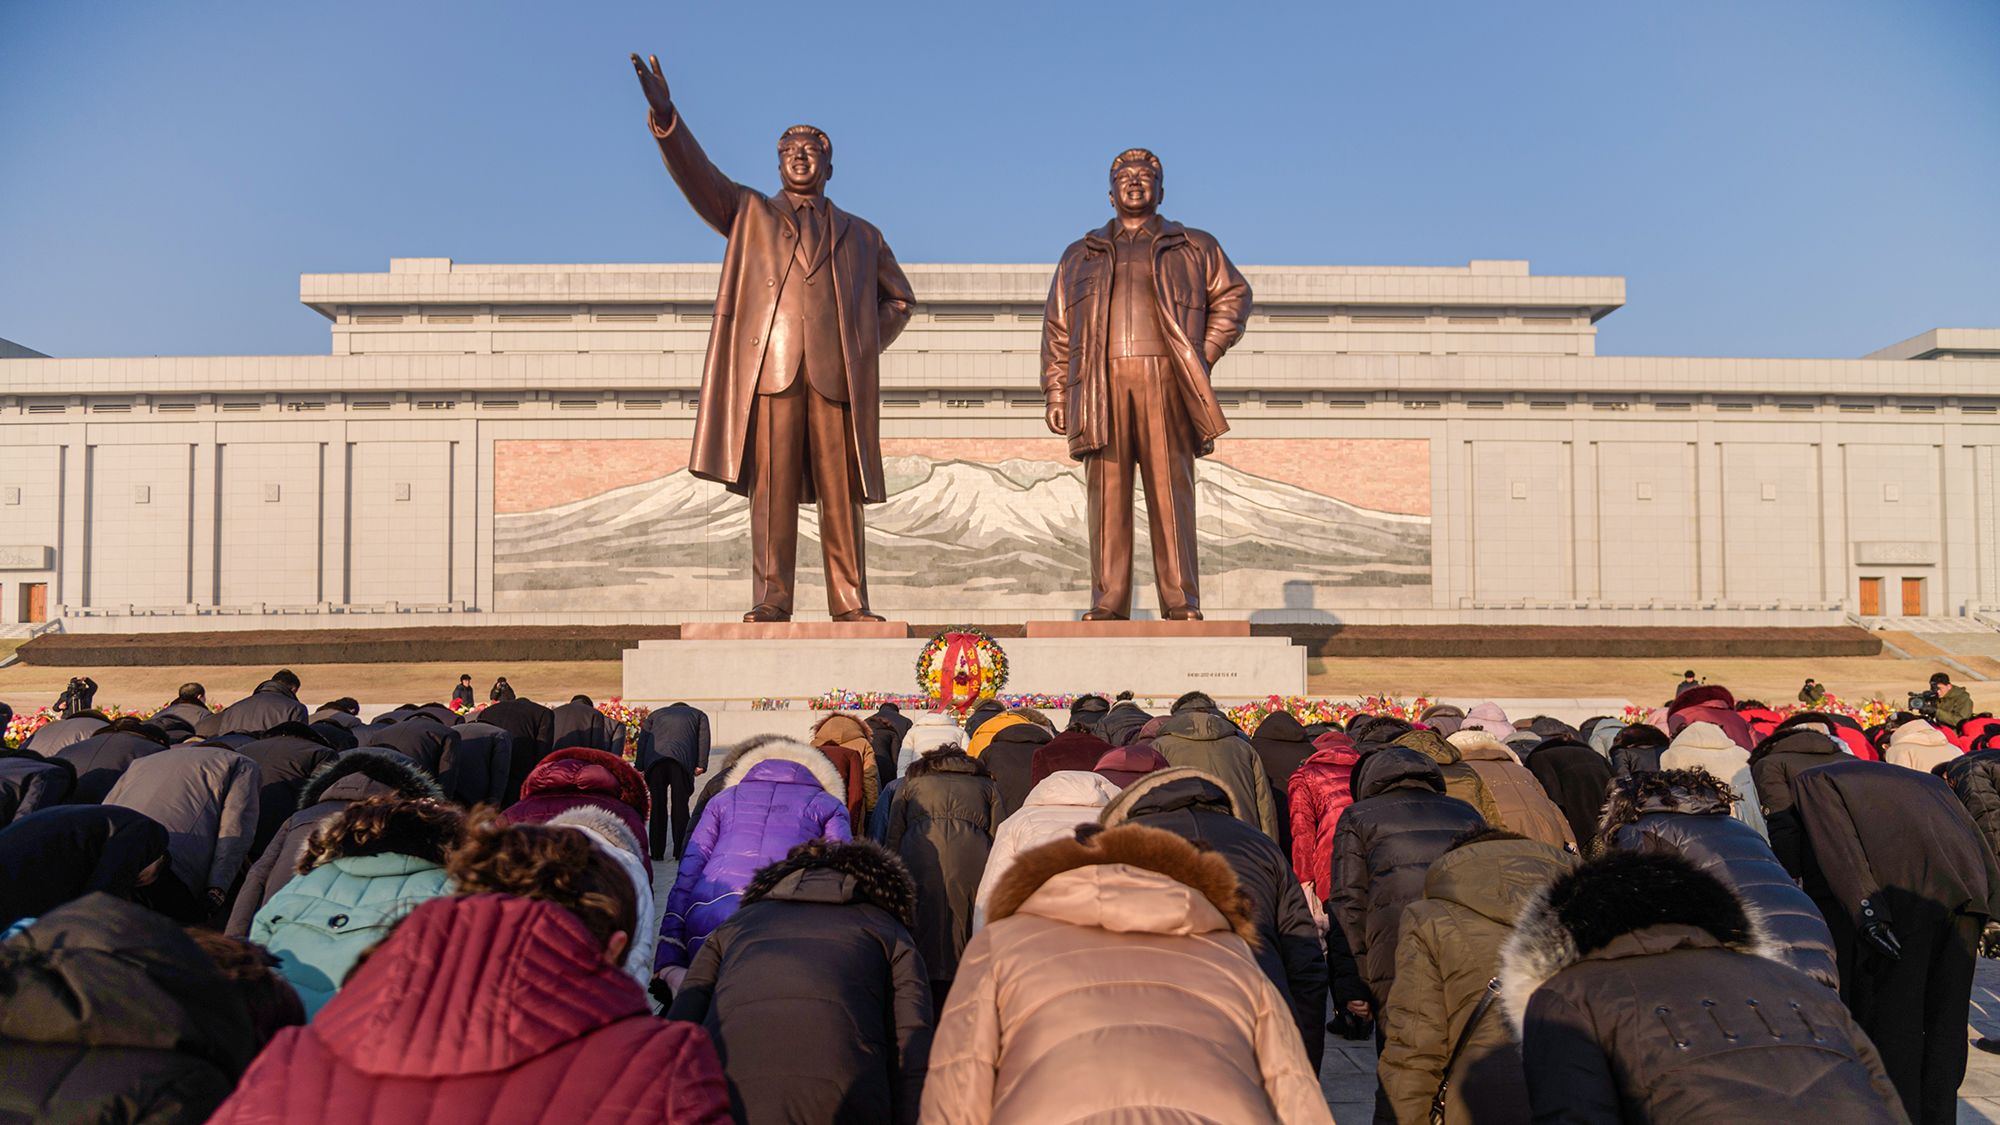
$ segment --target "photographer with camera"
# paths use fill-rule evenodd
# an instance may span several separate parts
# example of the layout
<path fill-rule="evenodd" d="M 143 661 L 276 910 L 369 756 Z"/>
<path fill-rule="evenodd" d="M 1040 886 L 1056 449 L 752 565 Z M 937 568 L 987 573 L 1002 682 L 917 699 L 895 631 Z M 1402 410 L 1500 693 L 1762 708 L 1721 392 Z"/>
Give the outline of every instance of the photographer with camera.
<path fill-rule="evenodd" d="M 57 713 L 66 717 L 73 717 L 92 708 L 98 686 L 94 680 L 86 676 L 70 678 L 66 687 L 55 703 L 53 708 Z"/>
<path fill-rule="evenodd" d="M 1969 693 L 1964 687 L 1953 684 L 1946 672 L 1937 672 L 1930 677 L 1928 692 L 1910 694 L 1911 710 L 1932 722 L 1955 729 L 1974 715 L 1974 705 Z"/>

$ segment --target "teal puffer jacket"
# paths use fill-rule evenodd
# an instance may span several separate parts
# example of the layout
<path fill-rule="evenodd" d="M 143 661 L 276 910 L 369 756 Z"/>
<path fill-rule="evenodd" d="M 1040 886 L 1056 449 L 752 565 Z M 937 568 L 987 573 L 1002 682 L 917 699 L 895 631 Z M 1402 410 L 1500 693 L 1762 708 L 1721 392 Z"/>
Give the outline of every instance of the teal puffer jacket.
<path fill-rule="evenodd" d="M 256 913 L 249 937 L 279 957 L 278 971 L 295 987 L 310 1020 L 335 993 L 358 958 L 386 935 L 391 926 L 421 902 L 450 893 L 450 882 L 441 865 L 404 854 L 390 854 L 336 858 L 290 881 Z"/>

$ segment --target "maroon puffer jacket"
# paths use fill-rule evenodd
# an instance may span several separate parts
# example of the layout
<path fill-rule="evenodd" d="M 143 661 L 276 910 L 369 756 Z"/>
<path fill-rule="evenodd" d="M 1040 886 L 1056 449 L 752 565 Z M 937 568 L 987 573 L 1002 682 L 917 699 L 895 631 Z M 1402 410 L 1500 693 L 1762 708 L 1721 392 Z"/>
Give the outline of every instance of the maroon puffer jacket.
<path fill-rule="evenodd" d="M 1727 688 L 1720 685 L 1704 685 L 1679 694 L 1668 706 L 1668 735 L 1677 735 L 1687 726 L 1701 721 L 1715 724 L 1737 745 L 1747 751 L 1753 748 L 1758 740 L 1746 718 L 1735 710 L 1735 700 Z"/>
<path fill-rule="evenodd" d="M 1320 901 L 1326 901 L 1332 891 L 1331 856 L 1335 832 L 1342 812 L 1352 803 L 1351 776 L 1362 755 L 1345 733 L 1330 730 L 1314 741 L 1315 752 L 1291 775 L 1287 799 L 1292 832 L 1292 862 L 1294 873 L 1301 883 L 1310 884 Z"/>
<path fill-rule="evenodd" d="M 653 1019 L 637 983 L 610 964 L 580 919 L 551 903 L 500 895 L 435 899 L 417 908 L 352 976 L 310 1026 L 287 1028 L 259 1056 L 211 1125 L 326 1122 L 341 1125 L 528 1125 L 541 1122 L 640 1123 L 729 1122 L 727 1090 L 714 1047 L 699 1025 Z"/>
<path fill-rule="evenodd" d="M 650 814 L 650 793 L 640 773 L 616 755 L 590 748 L 575 747 L 552 752 L 527 775 L 521 786 L 521 799 L 504 810 L 507 821 L 519 824 L 542 824 L 578 806 L 592 806 L 615 814 L 625 822 L 637 839 L 647 840 L 647 824 Z M 650 857 L 645 867 L 651 873 Z"/>

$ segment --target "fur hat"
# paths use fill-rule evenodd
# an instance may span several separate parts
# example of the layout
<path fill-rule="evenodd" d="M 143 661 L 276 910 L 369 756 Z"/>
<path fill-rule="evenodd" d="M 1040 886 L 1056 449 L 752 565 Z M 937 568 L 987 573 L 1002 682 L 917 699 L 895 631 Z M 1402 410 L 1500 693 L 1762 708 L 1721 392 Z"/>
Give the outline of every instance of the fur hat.
<path fill-rule="evenodd" d="M 1615 832 L 1649 814 L 1658 813 L 1729 816 L 1740 795 L 1730 786 L 1702 768 L 1635 772 L 1615 777 L 1611 784 L 1601 818 L 1598 840 L 1602 847 Z"/>
<path fill-rule="evenodd" d="M 408 799 L 429 798 L 441 800 L 445 798 L 444 791 L 434 779 L 411 759 L 389 750 L 373 748 L 357 748 L 344 753 L 316 769 L 300 792 L 298 808 L 302 810 L 324 800 L 326 792 L 339 780 L 358 774 Z"/>

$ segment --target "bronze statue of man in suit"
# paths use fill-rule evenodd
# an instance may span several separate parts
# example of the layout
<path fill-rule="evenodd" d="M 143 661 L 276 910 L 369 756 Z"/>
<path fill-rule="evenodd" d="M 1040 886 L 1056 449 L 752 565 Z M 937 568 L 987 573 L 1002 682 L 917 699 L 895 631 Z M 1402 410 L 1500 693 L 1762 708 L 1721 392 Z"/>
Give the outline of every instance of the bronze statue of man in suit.
<path fill-rule="evenodd" d="M 711 163 L 676 110 L 656 56 L 648 63 L 631 58 L 650 106 L 649 121 L 667 168 L 700 218 L 728 239 L 705 363 L 689 468 L 695 476 L 719 482 L 750 501 L 754 604 L 744 621 L 781 622 L 792 618 L 799 504 L 817 501 L 829 610 L 835 621 L 881 621 L 868 606 L 862 505 L 886 499 L 879 439 L 879 355 L 906 325 L 913 302 L 911 287 L 877 228 L 828 202 L 822 191 L 832 172 L 831 142 L 823 132 L 807 124 L 789 128 L 777 142 L 782 188 L 769 196 L 730 180 Z"/>
<path fill-rule="evenodd" d="M 1111 221 L 1067 247 L 1055 272 L 1046 305 L 1042 349 L 1042 378 L 1048 428 L 1068 439 L 1070 455 L 1084 463 L 1092 552 L 1092 602 L 1084 621 L 1125 620 L 1131 615 L 1134 475 L 1145 488 L 1160 612 L 1169 620 L 1201 620 L 1196 536 L 1194 464 L 1228 428 L 1209 380 L 1212 366 L 1242 335 L 1253 294 L 1212 235 L 1159 217 L 1163 188 L 1162 162 L 1146 149 L 1130 149 L 1112 162 L 1110 198 L 1118 214 Z"/>

